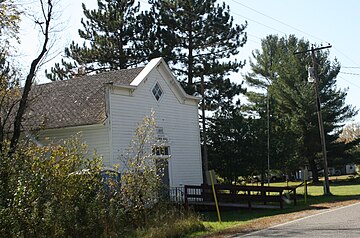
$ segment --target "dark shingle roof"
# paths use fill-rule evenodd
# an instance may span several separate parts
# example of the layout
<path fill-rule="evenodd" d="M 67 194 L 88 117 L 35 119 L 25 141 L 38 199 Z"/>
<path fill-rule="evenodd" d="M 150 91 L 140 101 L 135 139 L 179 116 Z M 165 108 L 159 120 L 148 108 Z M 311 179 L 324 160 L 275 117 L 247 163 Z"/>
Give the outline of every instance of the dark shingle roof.
<path fill-rule="evenodd" d="M 105 90 L 104 84 L 111 83 L 115 85 L 129 85 L 133 81 L 143 68 L 136 68 L 134 69 L 128 69 L 106 72 L 94 75 L 84 76 L 68 80 L 55 82 L 34 86 L 30 94 L 29 106 L 23 121 L 23 125 L 25 129 L 37 129 L 42 122 L 45 128 L 59 128 L 75 126 L 97 124 L 102 123 L 106 119 Z"/>

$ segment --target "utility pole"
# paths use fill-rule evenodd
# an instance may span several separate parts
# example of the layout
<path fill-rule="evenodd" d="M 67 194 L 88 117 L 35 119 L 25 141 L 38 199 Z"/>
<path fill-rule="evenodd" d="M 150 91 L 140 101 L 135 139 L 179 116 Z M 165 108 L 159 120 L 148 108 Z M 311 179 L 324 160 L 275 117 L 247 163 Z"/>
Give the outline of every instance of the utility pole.
<path fill-rule="evenodd" d="M 329 45 L 323 47 L 315 48 L 312 46 L 310 50 L 303 51 L 299 52 L 295 52 L 294 54 L 303 54 L 308 52 L 312 52 L 311 53 L 313 68 L 314 83 L 315 87 L 314 86 L 316 100 L 317 112 L 319 127 L 322 150 L 324 162 L 324 195 L 329 195 L 330 193 L 329 177 L 328 173 L 327 154 L 325 136 L 324 127 L 321 109 L 321 103 L 319 93 L 318 83 L 317 66 L 315 55 L 315 51 L 331 48 L 333 46 Z"/>

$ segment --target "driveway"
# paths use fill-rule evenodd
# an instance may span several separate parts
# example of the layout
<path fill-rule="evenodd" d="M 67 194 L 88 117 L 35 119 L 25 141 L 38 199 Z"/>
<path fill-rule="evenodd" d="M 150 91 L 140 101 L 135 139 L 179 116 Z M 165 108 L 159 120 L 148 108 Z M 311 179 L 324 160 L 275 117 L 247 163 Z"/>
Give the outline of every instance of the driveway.
<path fill-rule="evenodd" d="M 237 238 L 242 237 L 304 237 L 308 238 L 317 237 L 338 237 L 342 238 L 349 237 L 360 237 L 360 203 L 356 203 L 348 206 L 327 210 L 320 213 L 290 222 L 247 234 L 238 236 L 232 236 Z"/>

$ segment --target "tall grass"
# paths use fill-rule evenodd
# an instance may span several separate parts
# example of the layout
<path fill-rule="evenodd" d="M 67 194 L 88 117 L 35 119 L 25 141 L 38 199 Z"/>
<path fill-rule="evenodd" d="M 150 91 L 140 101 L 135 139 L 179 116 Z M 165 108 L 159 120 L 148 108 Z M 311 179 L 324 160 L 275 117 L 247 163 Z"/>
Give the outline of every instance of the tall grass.
<path fill-rule="evenodd" d="M 196 232 L 205 230 L 205 227 L 198 214 L 191 211 L 184 210 L 183 208 L 176 207 L 169 205 L 162 205 L 162 207 L 155 207 L 153 215 L 149 219 L 146 227 L 141 228 L 136 231 L 136 237 L 149 238 L 176 238 L 185 237 L 190 234 Z"/>

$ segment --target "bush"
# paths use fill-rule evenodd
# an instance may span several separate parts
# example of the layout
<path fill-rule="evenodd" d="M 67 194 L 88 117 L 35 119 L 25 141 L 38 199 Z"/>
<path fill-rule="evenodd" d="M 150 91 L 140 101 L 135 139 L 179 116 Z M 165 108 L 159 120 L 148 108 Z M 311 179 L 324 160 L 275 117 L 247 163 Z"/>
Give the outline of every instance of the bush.
<path fill-rule="evenodd" d="M 87 158 L 87 146 L 81 143 L 78 137 L 71 138 L 59 145 L 52 144 L 40 147 L 30 143 L 22 142 L 14 153 L 9 153 L 8 146 L 3 143 L 3 149 L 0 155 L 0 237 L 179 237 L 183 234 L 204 228 L 198 218 L 194 215 L 161 202 L 159 193 L 162 169 L 152 152 L 152 148 L 160 146 L 154 139 L 155 121 L 153 116 L 145 117 L 143 122 L 138 127 L 128 152 L 123 158 L 121 183 L 110 180 L 103 181 L 101 159 L 96 155 L 91 158 Z"/>
<path fill-rule="evenodd" d="M 116 231 L 117 235 L 124 234 L 116 227 L 123 227 L 124 214 L 120 205 L 110 200 L 111 196 L 101 182 L 101 159 L 95 155 L 92 159 L 86 159 L 87 150 L 85 145 L 80 143 L 79 138 L 73 138 L 60 145 L 52 145 L 40 147 L 30 144 L 23 144 L 10 159 L 5 149 L 1 156 L 1 169 L 7 170 L 7 182 L 2 178 L 1 185 L 3 189 L 0 210 L 0 233 L 2 237 L 99 237 Z"/>

